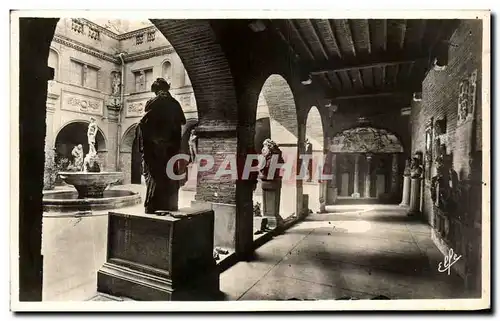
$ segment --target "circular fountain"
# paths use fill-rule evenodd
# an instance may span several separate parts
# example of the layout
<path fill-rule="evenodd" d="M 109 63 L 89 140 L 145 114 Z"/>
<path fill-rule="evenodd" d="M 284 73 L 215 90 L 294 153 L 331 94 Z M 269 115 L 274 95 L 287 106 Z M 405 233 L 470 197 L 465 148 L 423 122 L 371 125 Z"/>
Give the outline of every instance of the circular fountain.
<path fill-rule="evenodd" d="M 73 171 L 59 172 L 58 174 L 65 183 L 73 185 L 76 191 L 57 191 L 45 193 L 43 197 L 43 205 L 44 211 L 56 211 L 60 212 L 75 211 L 102 210 L 113 209 L 135 205 L 140 203 L 141 199 L 138 193 L 127 190 L 118 189 L 106 190 L 110 185 L 118 182 L 123 179 L 124 175 L 122 172 L 101 172 L 100 167 L 97 161 L 97 153 L 95 149 L 95 135 L 97 128 L 95 122 L 91 119 L 88 132 L 89 144 L 90 150 L 83 160 L 83 150 L 81 145 L 77 145 L 74 149 L 72 153 L 75 158 L 73 167 L 79 171 Z"/>

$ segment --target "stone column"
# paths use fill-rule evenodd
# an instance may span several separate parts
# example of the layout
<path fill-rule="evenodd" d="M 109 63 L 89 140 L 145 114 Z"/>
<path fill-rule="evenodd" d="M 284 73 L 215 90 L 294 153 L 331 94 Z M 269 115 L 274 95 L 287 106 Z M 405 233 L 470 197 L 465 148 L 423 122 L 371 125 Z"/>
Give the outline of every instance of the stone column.
<path fill-rule="evenodd" d="M 367 171 L 365 177 L 365 193 L 364 197 L 370 197 L 371 183 L 371 165 L 372 155 L 370 154 L 366 154 L 367 166 Z"/>
<path fill-rule="evenodd" d="M 333 204 L 336 202 L 337 194 L 337 163 L 336 165 L 337 154 L 335 153 L 330 153 L 330 159 L 332 179 L 327 182 L 327 202 L 326 200 L 327 205 Z"/>
<path fill-rule="evenodd" d="M 421 183 L 422 179 L 421 177 L 417 177 L 415 178 L 411 178 L 411 183 L 410 190 L 411 188 L 410 197 L 410 207 L 408 213 L 409 216 L 414 216 L 419 214 L 420 212 L 421 189 Z"/>
<path fill-rule="evenodd" d="M 405 207 L 409 206 L 410 202 L 410 201 L 411 179 L 409 174 L 404 174 L 403 177 L 403 183 L 402 200 L 399 206 L 403 206 Z"/>
<path fill-rule="evenodd" d="M 360 154 L 356 154 L 355 157 L 354 176 L 354 191 L 352 197 L 357 198 L 359 197 L 359 166 Z"/>
<path fill-rule="evenodd" d="M 399 173 L 398 155 L 399 154 L 396 153 L 392 154 L 391 179 L 391 190 L 390 188 L 391 193 L 394 197 L 398 197 L 399 183 L 399 176 L 398 171 Z"/>

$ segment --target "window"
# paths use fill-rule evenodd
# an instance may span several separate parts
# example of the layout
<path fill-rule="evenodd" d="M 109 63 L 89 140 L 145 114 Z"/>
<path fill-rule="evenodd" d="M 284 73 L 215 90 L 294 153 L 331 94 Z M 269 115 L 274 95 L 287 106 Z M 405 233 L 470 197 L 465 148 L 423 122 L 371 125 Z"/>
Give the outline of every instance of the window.
<path fill-rule="evenodd" d="M 84 30 L 84 26 L 82 22 L 81 22 L 76 19 L 72 19 L 72 30 L 78 33 L 82 33 L 83 35 Z"/>
<path fill-rule="evenodd" d="M 136 37 L 136 45 L 139 45 L 143 43 L 144 41 L 144 34 L 138 34 Z"/>
<path fill-rule="evenodd" d="M 98 89 L 98 68 L 92 67 L 78 61 L 71 60 L 71 67 L 70 82 L 76 85 L 90 88 L 94 89 Z"/>
<path fill-rule="evenodd" d="M 147 33 L 147 42 L 153 42 L 155 39 L 155 35 L 156 31 L 151 31 Z"/>
<path fill-rule="evenodd" d="M 134 72 L 135 84 L 135 92 L 140 92 L 149 91 L 153 80 L 153 70 L 151 69 L 146 69 L 137 71 Z"/>

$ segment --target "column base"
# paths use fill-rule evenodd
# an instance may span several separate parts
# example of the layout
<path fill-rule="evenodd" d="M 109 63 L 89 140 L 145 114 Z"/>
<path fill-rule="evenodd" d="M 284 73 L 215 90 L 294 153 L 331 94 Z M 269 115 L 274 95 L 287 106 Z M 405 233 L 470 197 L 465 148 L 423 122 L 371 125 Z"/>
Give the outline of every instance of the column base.
<path fill-rule="evenodd" d="M 421 212 L 418 210 L 410 210 L 407 212 L 407 216 L 411 217 L 415 217 L 420 216 Z"/>
<path fill-rule="evenodd" d="M 409 207 L 409 204 L 405 203 L 400 203 L 399 206 L 402 207 Z"/>

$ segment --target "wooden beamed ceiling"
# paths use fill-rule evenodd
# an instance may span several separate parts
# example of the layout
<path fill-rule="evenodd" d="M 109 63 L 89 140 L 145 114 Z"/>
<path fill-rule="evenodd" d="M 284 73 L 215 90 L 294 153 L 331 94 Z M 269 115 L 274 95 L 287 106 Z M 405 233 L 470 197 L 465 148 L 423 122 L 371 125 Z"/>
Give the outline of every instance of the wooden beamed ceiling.
<path fill-rule="evenodd" d="M 288 45 L 295 54 L 306 73 L 310 75 L 315 86 L 320 86 L 324 93 L 324 98 L 335 100 L 362 99 L 382 96 L 386 97 L 394 95 L 396 102 L 401 95 L 412 96 L 413 92 L 420 90 L 422 81 L 427 71 L 431 66 L 436 54 L 436 48 L 442 44 L 447 43 L 456 26 L 456 20 L 388 19 L 278 19 L 265 21 L 267 25 Z"/>

